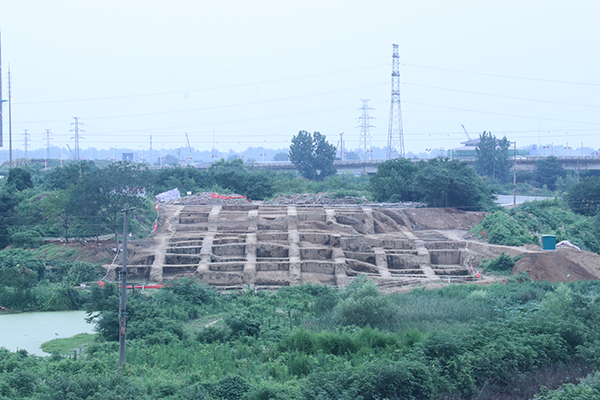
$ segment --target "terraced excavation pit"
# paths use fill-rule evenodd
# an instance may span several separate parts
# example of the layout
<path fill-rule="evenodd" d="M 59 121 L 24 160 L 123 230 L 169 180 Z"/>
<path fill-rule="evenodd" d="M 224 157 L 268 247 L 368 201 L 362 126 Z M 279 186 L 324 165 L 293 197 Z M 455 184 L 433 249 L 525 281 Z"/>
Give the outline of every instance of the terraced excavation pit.
<path fill-rule="evenodd" d="M 430 263 L 434 265 L 457 265 L 461 264 L 461 250 L 429 250 L 430 258 Z"/>
<path fill-rule="evenodd" d="M 208 222 L 209 212 L 182 212 L 179 216 L 179 224 L 191 224 L 206 223 Z"/>
<path fill-rule="evenodd" d="M 258 287 L 272 288 L 306 282 L 345 285 L 355 276 L 363 274 L 385 283 L 386 287 L 396 284 L 400 286 L 428 280 L 468 279 L 468 272 L 461 264 L 466 245 L 465 241 L 452 241 L 440 231 L 426 226 L 431 219 L 431 225 L 445 224 L 452 230 L 455 219 L 459 225 L 476 222 L 476 218 L 464 213 L 444 221 L 443 214 L 421 209 L 385 209 L 375 206 L 329 206 L 267 205 L 243 204 L 165 206 L 164 220 L 168 222 L 168 229 L 159 230 L 159 235 L 170 235 L 159 240 L 162 247 L 153 254 L 150 249 L 139 250 L 132 259 L 139 268 L 136 272 L 140 279 L 148 279 L 150 273 L 156 279 L 169 279 L 181 276 L 194 276 L 202 281 L 225 290 L 251 285 Z M 435 218 L 426 219 L 427 214 L 433 214 Z M 168 220 L 169 213 L 176 217 Z"/>
<path fill-rule="evenodd" d="M 191 265 L 191 264 L 195 265 L 199 263 L 202 257 L 198 254 L 165 254 L 165 264 L 168 265 Z"/>
<path fill-rule="evenodd" d="M 344 252 L 346 259 L 350 259 L 357 260 L 361 262 L 366 263 L 373 265 L 376 265 L 376 257 L 374 253 L 373 252 L 369 252 L 365 253 L 348 251 L 344 251 Z"/>
<path fill-rule="evenodd" d="M 244 212 L 248 213 L 247 212 L 251 210 L 257 210 L 259 209 L 259 205 L 255 204 L 249 204 L 245 205 L 222 205 L 222 211 L 228 212 L 229 211 Z"/>
<path fill-rule="evenodd" d="M 266 242 L 270 242 L 278 244 L 287 244 L 288 242 L 288 235 L 286 231 L 286 233 L 278 232 L 258 232 L 257 235 L 257 240 L 259 241 Z"/>
<path fill-rule="evenodd" d="M 332 249 L 328 248 L 300 248 L 300 256 L 302 260 L 332 260 Z"/>
<path fill-rule="evenodd" d="M 217 234 L 213 240 L 213 245 L 222 245 L 233 244 L 244 243 L 246 238 L 246 235 L 235 235 L 221 234 Z"/>
<path fill-rule="evenodd" d="M 181 265 L 179 266 L 167 266 L 163 267 L 163 275 L 164 279 L 172 279 L 182 277 L 195 277 L 196 267 L 195 265 Z"/>
<path fill-rule="evenodd" d="M 388 269 L 393 270 L 407 270 L 405 269 L 413 270 L 420 269 L 421 260 L 416 254 L 412 253 L 403 254 L 393 253 L 387 253 L 386 257 Z"/>
<path fill-rule="evenodd" d="M 368 263 L 364 262 L 354 259 L 347 259 L 346 262 L 349 268 L 350 268 L 354 271 L 358 272 L 362 272 L 372 274 L 379 274 L 379 270 L 378 270 L 377 266 L 372 263 Z"/>
<path fill-rule="evenodd" d="M 395 239 L 385 238 L 377 238 L 367 237 L 366 239 L 372 246 L 377 247 L 382 247 L 385 249 L 396 249 L 405 250 L 414 249 L 414 245 L 413 241 L 406 239 L 399 239 L 393 238 Z"/>
<path fill-rule="evenodd" d="M 322 233 L 316 233 L 308 232 L 300 234 L 300 241 L 316 245 L 330 246 L 335 247 L 339 246 L 340 242 L 340 235 L 334 235 Z"/>
<path fill-rule="evenodd" d="M 287 259 L 289 256 L 289 247 L 276 244 L 261 244 L 263 243 L 257 245 L 256 253 L 257 259 L 277 258 L 282 259 L 282 258 Z"/>
<path fill-rule="evenodd" d="M 260 231 L 286 231 L 288 228 L 288 222 L 287 217 L 277 217 L 272 220 L 266 220 L 262 219 L 257 221 L 257 229 Z"/>
<path fill-rule="evenodd" d="M 244 267 L 244 263 L 242 262 L 211 262 L 209 266 L 209 270 L 211 271 L 232 272 L 238 272 L 243 271 Z"/>

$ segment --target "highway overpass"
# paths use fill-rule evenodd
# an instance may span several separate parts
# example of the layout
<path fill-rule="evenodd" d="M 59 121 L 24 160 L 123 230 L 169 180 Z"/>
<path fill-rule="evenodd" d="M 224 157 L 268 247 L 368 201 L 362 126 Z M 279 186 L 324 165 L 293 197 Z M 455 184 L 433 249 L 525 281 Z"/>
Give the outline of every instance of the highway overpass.
<path fill-rule="evenodd" d="M 371 160 L 367 161 L 359 160 L 337 160 L 333 163 L 339 172 L 349 171 L 357 173 L 365 172 L 371 175 L 377 171 L 377 165 L 387 160 Z M 561 162 L 563 168 L 569 170 L 600 170 L 600 158 L 596 157 L 564 157 L 557 157 Z M 277 171 L 292 171 L 296 169 L 290 161 L 282 161 L 280 162 L 258 162 L 245 165 Z M 517 170 L 530 171 L 534 171 L 536 161 L 546 157 L 532 156 L 520 156 L 515 161 L 515 167 Z M 464 161 L 474 166 L 475 162 L 475 158 L 458 159 Z M 198 168 L 207 168 L 210 164 L 198 165 Z M 412 161 L 419 161 L 419 159 L 412 159 Z"/>

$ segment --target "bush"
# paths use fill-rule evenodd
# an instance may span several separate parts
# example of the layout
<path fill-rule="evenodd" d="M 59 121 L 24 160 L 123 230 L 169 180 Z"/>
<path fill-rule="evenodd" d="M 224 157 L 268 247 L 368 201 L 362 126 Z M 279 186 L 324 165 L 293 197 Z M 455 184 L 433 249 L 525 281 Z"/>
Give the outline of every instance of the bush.
<path fill-rule="evenodd" d="M 344 326 L 353 326 L 364 327 L 369 326 L 383 328 L 388 328 L 394 325 L 398 316 L 396 309 L 390 302 L 388 297 L 381 294 L 373 282 L 359 279 L 351 283 L 346 290 L 346 298 L 338 303 L 333 311 L 334 321 L 338 324 Z"/>
<path fill-rule="evenodd" d="M 500 256 L 492 260 L 485 260 L 481 265 L 483 269 L 491 271 L 504 272 L 511 271 L 514 265 L 516 260 L 502 252 Z"/>

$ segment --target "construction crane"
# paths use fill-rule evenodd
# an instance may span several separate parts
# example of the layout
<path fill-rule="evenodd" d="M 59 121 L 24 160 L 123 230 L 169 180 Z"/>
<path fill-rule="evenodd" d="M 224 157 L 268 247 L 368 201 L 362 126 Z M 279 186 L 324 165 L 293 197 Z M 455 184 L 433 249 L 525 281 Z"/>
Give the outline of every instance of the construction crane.
<path fill-rule="evenodd" d="M 471 141 L 472 140 L 469 135 L 464 125 L 462 123 L 461 125 L 469 141 Z"/>
<path fill-rule="evenodd" d="M 187 161 L 188 165 L 189 165 L 193 164 L 191 148 L 189 138 L 187 132 L 185 133 L 188 147 L 188 154 Z"/>
<path fill-rule="evenodd" d="M 70 152 L 73 159 L 76 159 L 75 155 L 71 148 L 70 148 L 69 144 L 66 144 L 68 148 L 69 152 Z"/>

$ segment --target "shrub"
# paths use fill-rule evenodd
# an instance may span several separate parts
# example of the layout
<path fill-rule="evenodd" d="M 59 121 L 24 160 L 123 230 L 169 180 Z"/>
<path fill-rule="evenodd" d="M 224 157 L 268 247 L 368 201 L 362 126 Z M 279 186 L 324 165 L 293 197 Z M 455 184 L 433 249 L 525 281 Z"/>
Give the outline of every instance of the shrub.
<path fill-rule="evenodd" d="M 514 265 L 516 260 L 502 252 L 500 256 L 492 260 L 485 260 L 481 265 L 483 269 L 487 270 L 492 271 L 504 272 L 511 271 Z"/>

